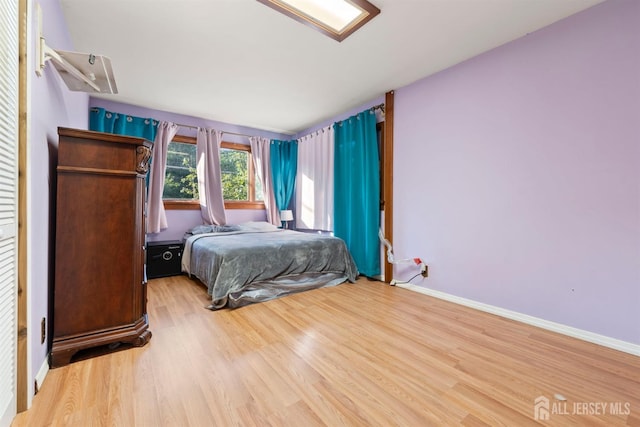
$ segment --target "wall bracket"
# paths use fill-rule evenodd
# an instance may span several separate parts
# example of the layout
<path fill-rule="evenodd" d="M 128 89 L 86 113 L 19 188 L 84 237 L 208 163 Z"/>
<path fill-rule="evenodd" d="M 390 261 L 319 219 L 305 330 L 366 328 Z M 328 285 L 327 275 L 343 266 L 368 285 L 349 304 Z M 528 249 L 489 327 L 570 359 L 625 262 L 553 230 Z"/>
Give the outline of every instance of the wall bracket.
<path fill-rule="evenodd" d="M 47 61 L 51 61 L 65 83 L 70 90 L 94 93 L 103 93 L 114 94 L 118 93 L 111 65 L 110 59 L 106 56 L 75 52 L 55 50 L 47 46 L 42 31 L 42 13 L 39 3 L 37 7 L 38 31 L 38 38 L 36 42 L 36 56 L 38 63 L 35 71 L 37 75 L 41 77 Z"/>

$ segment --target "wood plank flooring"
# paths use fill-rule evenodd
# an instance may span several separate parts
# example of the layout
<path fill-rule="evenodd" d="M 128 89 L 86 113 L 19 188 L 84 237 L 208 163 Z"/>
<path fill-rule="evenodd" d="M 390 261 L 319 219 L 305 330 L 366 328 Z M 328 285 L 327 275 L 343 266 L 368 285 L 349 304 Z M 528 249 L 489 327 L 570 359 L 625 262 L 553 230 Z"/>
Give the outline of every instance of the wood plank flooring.
<path fill-rule="evenodd" d="M 128 349 L 79 361 L 50 371 L 30 410 L 17 416 L 12 426 L 428 426 L 458 425 L 473 426 L 590 425 L 599 426 L 640 425 L 640 358 L 381 283 L 361 279 L 356 283 L 315 290 L 237 309 L 212 312 L 203 307 L 210 301 L 203 286 L 183 276 L 149 280 L 148 291 L 151 340 L 145 347 Z M 548 420 L 535 419 L 534 401 L 541 397 L 539 415 L 548 415 Z M 554 399 L 556 393 L 566 396 L 566 402 Z"/>

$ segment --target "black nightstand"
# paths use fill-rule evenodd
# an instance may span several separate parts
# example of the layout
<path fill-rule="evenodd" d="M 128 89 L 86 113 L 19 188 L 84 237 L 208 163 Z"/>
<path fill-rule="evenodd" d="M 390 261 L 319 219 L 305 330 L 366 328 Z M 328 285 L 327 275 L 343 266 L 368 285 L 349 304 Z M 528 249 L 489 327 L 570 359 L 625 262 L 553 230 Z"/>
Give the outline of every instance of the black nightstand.
<path fill-rule="evenodd" d="M 174 241 L 163 241 L 147 242 L 147 249 L 146 271 L 148 279 L 178 275 L 181 275 L 181 259 L 183 248 L 183 243 L 179 240 Z"/>

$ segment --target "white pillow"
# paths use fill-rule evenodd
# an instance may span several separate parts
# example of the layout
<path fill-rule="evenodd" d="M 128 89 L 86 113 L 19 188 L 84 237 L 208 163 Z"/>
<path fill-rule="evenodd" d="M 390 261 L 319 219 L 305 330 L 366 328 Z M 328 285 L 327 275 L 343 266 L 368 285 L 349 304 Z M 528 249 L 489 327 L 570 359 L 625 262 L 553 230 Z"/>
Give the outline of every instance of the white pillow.
<path fill-rule="evenodd" d="M 243 228 L 255 231 L 276 231 L 280 229 L 272 224 L 265 221 L 250 221 L 252 222 L 247 222 L 239 225 Z"/>

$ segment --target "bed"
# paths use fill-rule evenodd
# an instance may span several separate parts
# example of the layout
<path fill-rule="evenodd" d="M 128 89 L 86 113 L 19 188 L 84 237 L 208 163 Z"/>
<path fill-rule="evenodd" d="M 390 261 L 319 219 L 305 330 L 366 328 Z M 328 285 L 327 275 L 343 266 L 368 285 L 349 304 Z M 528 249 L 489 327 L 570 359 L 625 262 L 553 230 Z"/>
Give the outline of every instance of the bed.
<path fill-rule="evenodd" d="M 252 222 L 233 226 L 198 226 L 185 235 L 185 242 L 182 260 L 182 271 L 204 283 L 212 300 L 209 309 L 234 308 L 294 293 L 326 286 L 332 286 L 348 281 L 354 283 L 359 272 L 343 240 L 330 235 L 299 232 L 280 229 L 266 222 Z"/>

